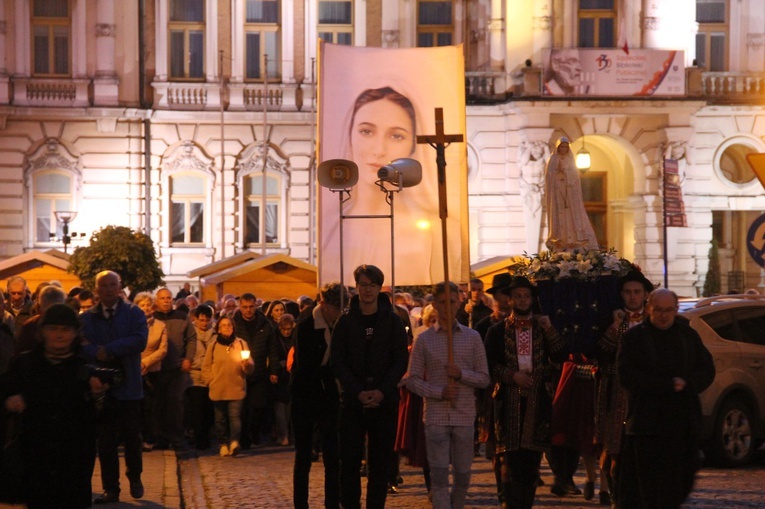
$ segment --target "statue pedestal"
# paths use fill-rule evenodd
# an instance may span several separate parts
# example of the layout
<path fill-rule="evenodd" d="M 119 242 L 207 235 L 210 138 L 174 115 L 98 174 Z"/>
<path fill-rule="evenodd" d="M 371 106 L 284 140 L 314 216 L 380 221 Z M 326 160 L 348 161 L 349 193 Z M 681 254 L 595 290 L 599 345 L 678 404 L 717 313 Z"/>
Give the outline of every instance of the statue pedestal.
<path fill-rule="evenodd" d="M 618 308 L 621 301 L 617 287 L 618 277 L 613 275 L 606 275 L 584 280 L 568 278 L 555 281 L 551 280 L 536 280 L 539 303 L 542 313 L 548 315 L 557 331 L 566 338 L 570 352 L 590 355 L 596 344 L 598 334 L 602 334 L 607 326 L 612 323 L 614 310 Z"/>

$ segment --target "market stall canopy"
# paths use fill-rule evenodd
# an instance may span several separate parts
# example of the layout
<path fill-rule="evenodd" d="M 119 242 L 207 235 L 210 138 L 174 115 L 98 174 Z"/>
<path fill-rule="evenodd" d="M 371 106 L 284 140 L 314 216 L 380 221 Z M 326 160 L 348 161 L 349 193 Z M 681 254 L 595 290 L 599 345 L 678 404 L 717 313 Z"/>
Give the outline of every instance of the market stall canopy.
<path fill-rule="evenodd" d="M 43 252 L 34 250 L 0 261 L 0 287 L 4 291 L 7 287 L 8 279 L 15 276 L 23 277 L 27 282 L 28 287 L 32 292 L 40 283 L 54 280 L 61 282 L 65 292 L 76 286 L 81 286 L 81 281 L 76 275 L 67 272 L 69 265 L 69 255 L 55 249 Z"/>
<path fill-rule="evenodd" d="M 196 269 L 187 273 L 187 277 L 198 278 L 202 301 L 210 300 L 217 301 L 227 293 L 238 295 L 248 292 L 266 301 L 285 297 L 295 300 L 302 295 L 315 296 L 317 292 L 317 270 L 314 266 L 284 254 L 276 254 L 262 255 L 247 251 Z"/>

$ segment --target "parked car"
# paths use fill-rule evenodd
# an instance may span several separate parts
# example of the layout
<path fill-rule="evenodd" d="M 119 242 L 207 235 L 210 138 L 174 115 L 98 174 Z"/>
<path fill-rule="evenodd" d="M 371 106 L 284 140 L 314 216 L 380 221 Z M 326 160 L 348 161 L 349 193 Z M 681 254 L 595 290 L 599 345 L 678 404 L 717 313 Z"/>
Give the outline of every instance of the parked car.
<path fill-rule="evenodd" d="M 755 295 L 727 295 L 712 298 L 681 300 L 679 315 L 689 320 L 692 327 L 698 332 L 714 359 L 716 370 L 716 376 L 711 386 L 700 395 L 703 416 L 702 441 L 705 456 L 715 465 L 733 467 L 741 466 L 749 462 L 753 454 L 765 440 L 765 296 Z"/>

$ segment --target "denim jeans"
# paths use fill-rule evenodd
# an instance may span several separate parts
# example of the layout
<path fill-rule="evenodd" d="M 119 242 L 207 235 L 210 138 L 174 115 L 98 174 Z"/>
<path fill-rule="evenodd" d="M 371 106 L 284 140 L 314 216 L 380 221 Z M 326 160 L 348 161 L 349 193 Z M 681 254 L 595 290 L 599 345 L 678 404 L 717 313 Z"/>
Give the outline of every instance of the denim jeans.
<path fill-rule="evenodd" d="M 241 413 L 244 400 L 225 400 L 221 401 L 213 401 L 215 416 L 215 428 L 218 441 L 220 445 L 228 444 L 233 441 L 239 441 L 241 433 Z"/>
<path fill-rule="evenodd" d="M 473 440 L 474 426 L 453 426 L 425 425 L 425 433 L 428 462 L 431 472 L 432 492 L 432 503 L 434 509 L 460 509 L 464 507 L 470 480 L 471 467 L 474 455 Z M 450 461 L 453 468 L 454 482 L 450 497 L 449 490 L 449 469 Z"/>

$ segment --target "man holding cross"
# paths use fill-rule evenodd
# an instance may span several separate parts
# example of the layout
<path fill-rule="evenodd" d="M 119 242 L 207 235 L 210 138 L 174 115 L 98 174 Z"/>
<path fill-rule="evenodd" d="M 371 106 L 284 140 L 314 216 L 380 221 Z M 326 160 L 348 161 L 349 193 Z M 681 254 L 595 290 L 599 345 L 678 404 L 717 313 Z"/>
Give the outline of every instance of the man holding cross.
<path fill-rule="evenodd" d="M 426 447 L 432 482 L 432 501 L 434 509 L 449 508 L 458 509 L 463 507 L 470 482 L 471 465 L 474 455 L 473 442 L 475 413 L 476 415 L 474 389 L 484 388 L 490 383 L 485 352 L 480 335 L 475 331 L 457 322 L 454 317 L 459 306 L 457 285 L 450 282 L 442 282 L 434 286 L 434 298 L 433 305 L 438 315 L 437 324 L 420 334 L 413 347 L 408 372 L 407 388 L 424 398 L 423 421 L 425 425 Z M 447 329 L 452 331 L 453 360 L 449 360 Z M 453 467 L 453 489 L 449 495 L 449 464 Z"/>

